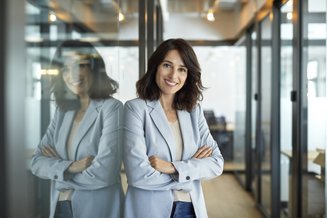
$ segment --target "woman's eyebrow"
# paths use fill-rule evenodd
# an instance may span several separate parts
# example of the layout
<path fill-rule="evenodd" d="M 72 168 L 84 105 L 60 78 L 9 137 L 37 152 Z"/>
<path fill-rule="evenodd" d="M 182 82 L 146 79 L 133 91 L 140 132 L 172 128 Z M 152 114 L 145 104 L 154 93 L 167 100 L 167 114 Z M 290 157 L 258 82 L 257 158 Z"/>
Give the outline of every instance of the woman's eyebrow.
<path fill-rule="evenodd" d="M 172 62 L 168 60 L 164 60 L 161 62 L 167 62 L 173 65 L 174 65 L 173 62 Z M 182 64 L 181 64 L 178 66 L 186 68 L 186 66 Z"/>

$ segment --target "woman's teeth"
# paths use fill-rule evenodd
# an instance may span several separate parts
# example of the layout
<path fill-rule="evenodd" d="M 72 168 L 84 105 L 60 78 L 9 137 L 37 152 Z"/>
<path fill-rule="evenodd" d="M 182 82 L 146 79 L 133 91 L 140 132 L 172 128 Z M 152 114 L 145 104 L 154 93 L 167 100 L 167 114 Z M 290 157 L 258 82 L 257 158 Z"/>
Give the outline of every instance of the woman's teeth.
<path fill-rule="evenodd" d="M 165 80 L 165 81 L 168 85 L 173 86 L 177 84 L 177 83 L 169 80 Z"/>
<path fill-rule="evenodd" d="M 81 84 L 83 82 L 81 80 L 77 81 L 71 82 L 72 85 L 77 86 Z"/>

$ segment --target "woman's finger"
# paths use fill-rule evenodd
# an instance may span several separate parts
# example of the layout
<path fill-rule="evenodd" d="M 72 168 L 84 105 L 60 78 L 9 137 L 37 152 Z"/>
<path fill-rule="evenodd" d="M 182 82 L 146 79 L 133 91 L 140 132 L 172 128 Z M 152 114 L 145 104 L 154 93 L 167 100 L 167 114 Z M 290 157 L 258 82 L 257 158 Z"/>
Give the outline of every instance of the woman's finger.
<path fill-rule="evenodd" d="M 48 151 L 52 156 L 53 157 L 57 157 L 57 153 L 52 147 L 48 146 L 46 146 Z"/>
<path fill-rule="evenodd" d="M 47 148 L 45 147 L 43 147 L 42 150 L 42 154 L 47 157 L 51 157 L 51 155 Z"/>
<path fill-rule="evenodd" d="M 206 147 L 206 148 L 201 151 L 201 153 L 196 157 L 199 158 L 204 158 L 209 156 L 212 150 L 210 147 Z"/>
<path fill-rule="evenodd" d="M 204 150 L 206 146 L 201 146 L 197 151 L 192 157 L 193 158 L 197 158 L 200 153 Z"/>

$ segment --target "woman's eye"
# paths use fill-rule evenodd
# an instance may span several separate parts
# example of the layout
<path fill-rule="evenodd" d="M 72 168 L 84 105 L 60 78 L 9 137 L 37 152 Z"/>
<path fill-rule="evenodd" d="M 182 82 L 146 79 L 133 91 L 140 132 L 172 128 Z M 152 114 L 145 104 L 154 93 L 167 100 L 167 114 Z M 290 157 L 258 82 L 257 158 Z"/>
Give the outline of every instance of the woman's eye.
<path fill-rule="evenodd" d="M 179 71 L 182 72 L 187 72 L 187 69 L 183 68 L 180 68 Z"/>
<path fill-rule="evenodd" d="M 170 68 L 171 67 L 168 63 L 164 63 L 163 66 L 165 68 Z"/>
<path fill-rule="evenodd" d="M 67 67 L 63 67 L 62 66 L 61 71 L 63 74 L 68 72 L 69 70 L 69 68 Z"/>
<path fill-rule="evenodd" d="M 79 64 L 79 68 L 82 69 L 80 68 L 85 68 L 89 65 L 87 64 Z"/>

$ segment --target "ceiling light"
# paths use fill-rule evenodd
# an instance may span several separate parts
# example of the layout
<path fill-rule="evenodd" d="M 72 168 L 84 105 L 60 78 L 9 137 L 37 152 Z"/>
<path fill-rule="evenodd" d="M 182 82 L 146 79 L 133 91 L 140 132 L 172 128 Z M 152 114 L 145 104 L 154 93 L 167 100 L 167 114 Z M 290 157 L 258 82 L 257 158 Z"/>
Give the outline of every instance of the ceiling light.
<path fill-rule="evenodd" d="M 119 22 L 123 21 L 125 18 L 124 14 L 121 12 L 119 12 L 119 14 L 118 18 Z"/>
<path fill-rule="evenodd" d="M 211 22 L 215 21 L 214 13 L 213 9 L 212 11 L 210 8 L 207 14 L 207 20 Z"/>
<path fill-rule="evenodd" d="M 292 20 L 293 14 L 292 16 L 292 12 L 288 12 L 286 16 L 288 20 Z"/>
<path fill-rule="evenodd" d="M 51 22 L 55 22 L 57 19 L 57 18 L 54 12 L 50 12 L 48 16 L 49 21 Z"/>

